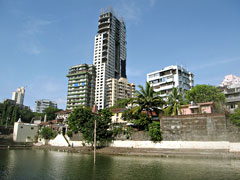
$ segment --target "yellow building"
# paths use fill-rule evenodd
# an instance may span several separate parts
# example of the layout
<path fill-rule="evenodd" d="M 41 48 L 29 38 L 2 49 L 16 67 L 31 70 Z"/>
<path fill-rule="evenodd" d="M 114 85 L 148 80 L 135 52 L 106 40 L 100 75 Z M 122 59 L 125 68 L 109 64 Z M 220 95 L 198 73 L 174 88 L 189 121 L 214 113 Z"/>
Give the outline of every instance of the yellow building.
<path fill-rule="evenodd" d="M 123 124 L 126 124 L 127 122 L 128 121 L 124 121 L 122 118 L 122 116 L 123 112 L 127 109 L 125 108 L 118 108 L 116 109 L 112 109 L 111 111 L 113 115 L 112 118 L 112 123 L 117 124 L 121 124 L 119 123 Z"/>

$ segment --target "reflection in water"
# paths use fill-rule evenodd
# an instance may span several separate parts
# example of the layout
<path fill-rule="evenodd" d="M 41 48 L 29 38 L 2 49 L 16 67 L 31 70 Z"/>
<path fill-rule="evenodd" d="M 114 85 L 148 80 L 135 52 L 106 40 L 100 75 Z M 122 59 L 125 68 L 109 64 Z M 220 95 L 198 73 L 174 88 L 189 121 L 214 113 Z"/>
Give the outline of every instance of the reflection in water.
<path fill-rule="evenodd" d="M 147 179 L 174 180 L 220 180 L 218 179 L 236 180 L 240 180 L 240 161 L 236 160 L 220 159 L 205 159 L 183 158 L 171 158 L 149 157 L 123 156 L 115 156 L 97 155 L 97 163 L 95 167 L 93 165 L 93 155 L 75 154 L 51 151 L 29 150 L 0 150 L 0 179 L 78 179 L 110 179 L 116 180 L 120 179 L 135 180 Z"/>

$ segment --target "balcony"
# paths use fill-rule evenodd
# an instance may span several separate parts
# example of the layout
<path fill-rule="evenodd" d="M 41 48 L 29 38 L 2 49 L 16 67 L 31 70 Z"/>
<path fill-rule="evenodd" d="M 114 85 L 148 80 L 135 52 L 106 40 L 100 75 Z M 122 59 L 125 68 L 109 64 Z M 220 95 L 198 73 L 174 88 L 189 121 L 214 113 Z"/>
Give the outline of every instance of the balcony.
<path fill-rule="evenodd" d="M 226 102 L 228 103 L 233 102 L 240 102 L 240 96 L 238 96 L 236 97 L 226 98 Z"/>

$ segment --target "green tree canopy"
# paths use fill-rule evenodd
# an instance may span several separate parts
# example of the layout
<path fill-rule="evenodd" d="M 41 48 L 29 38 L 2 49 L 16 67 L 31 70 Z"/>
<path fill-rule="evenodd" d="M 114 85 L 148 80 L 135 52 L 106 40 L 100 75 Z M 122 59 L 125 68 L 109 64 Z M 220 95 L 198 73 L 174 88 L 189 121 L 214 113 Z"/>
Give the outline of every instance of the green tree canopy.
<path fill-rule="evenodd" d="M 160 110 L 165 103 L 163 99 L 159 96 L 159 93 L 155 92 L 154 93 L 153 87 L 150 86 L 150 83 L 146 82 L 146 84 L 145 89 L 143 86 L 139 85 L 140 90 L 136 92 L 135 99 L 134 97 L 133 103 L 137 105 L 134 109 L 133 107 L 133 113 L 139 113 L 143 111 L 144 110 L 149 114 L 152 116 L 152 112 L 154 111 L 158 114 L 160 111 Z"/>
<path fill-rule="evenodd" d="M 225 96 L 217 87 L 209 85 L 197 85 L 190 90 L 186 92 L 186 96 L 185 97 L 189 104 L 192 100 L 195 103 L 209 102 L 213 101 L 214 102 L 224 102 L 225 100 Z"/>
<path fill-rule="evenodd" d="M 128 104 L 129 103 L 133 100 L 130 98 L 122 98 L 124 99 L 120 99 L 115 102 L 114 106 L 111 107 L 111 109 L 116 108 L 125 108 Z"/>
<path fill-rule="evenodd" d="M 100 111 L 98 115 L 95 115 L 92 113 L 90 108 L 79 107 L 75 109 L 74 109 L 72 113 L 70 115 L 68 119 L 68 124 L 71 129 L 76 133 L 79 131 L 83 134 L 83 138 L 86 142 L 92 144 L 93 146 L 94 140 L 94 121 L 96 117 L 97 125 L 97 141 L 99 144 L 112 140 L 112 131 L 109 130 L 111 125 L 111 118 L 112 114 L 109 109 L 104 109 Z"/>
<path fill-rule="evenodd" d="M 238 105 L 238 108 L 235 109 L 234 113 L 230 115 L 230 121 L 234 124 L 238 126 L 240 126 L 240 102 Z"/>
<path fill-rule="evenodd" d="M 56 113 L 61 110 L 58 109 L 53 107 L 49 107 L 45 109 L 44 108 L 43 113 L 47 115 L 47 120 L 54 120 L 56 117 Z"/>
<path fill-rule="evenodd" d="M 13 125 L 19 118 L 20 117 L 23 122 L 30 122 L 31 120 L 34 116 L 33 112 L 29 109 L 22 107 L 16 104 L 12 104 L 8 101 L 5 101 L 2 106 L 2 114 L 1 118 L 0 125 L 5 125 L 7 123 L 9 125 Z"/>
<path fill-rule="evenodd" d="M 43 127 L 40 132 L 40 136 L 45 139 L 51 139 L 56 137 L 57 133 L 58 132 L 53 131 L 50 127 Z"/>
<path fill-rule="evenodd" d="M 173 88 L 172 92 L 169 94 L 167 102 L 168 107 L 164 110 L 165 114 L 166 115 L 170 115 L 174 116 L 179 114 L 180 112 L 181 114 L 181 105 L 185 104 L 184 103 L 183 94 L 178 90 L 180 89 L 174 88 Z"/>
<path fill-rule="evenodd" d="M 148 130 L 148 126 L 151 120 L 151 118 L 145 113 L 132 113 L 132 111 L 130 110 L 125 110 L 122 115 L 123 120 L 133 123 L 134 123 L 134 124 L 138 129 L 139 130 L 146 130 L 146 131 Z"/>

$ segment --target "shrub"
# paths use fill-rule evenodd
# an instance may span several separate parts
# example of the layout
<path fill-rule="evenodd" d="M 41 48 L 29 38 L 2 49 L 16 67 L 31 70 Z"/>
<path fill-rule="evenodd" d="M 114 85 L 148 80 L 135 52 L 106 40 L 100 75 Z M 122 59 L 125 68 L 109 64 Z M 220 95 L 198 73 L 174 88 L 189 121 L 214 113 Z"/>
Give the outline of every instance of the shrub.
<path fill-rule="evenodd" d="M 49 127 L 43 127 L 40 132 L 41 137 L 45 139 L 52 139 L 56 137 L 57 133 L 58 132 L 54 131 Z"/>
<path fill-rule="evenodd" d="M 149 124 L 149 133 L 148 131 L 150 138 L 151 136 L 151 141 L 156 142 L 154 143 L 159 142 L 163 139 L 162 138 L 160 128 L 160 123 L 158 122 L 151 122 L 153 123 Z"/>

